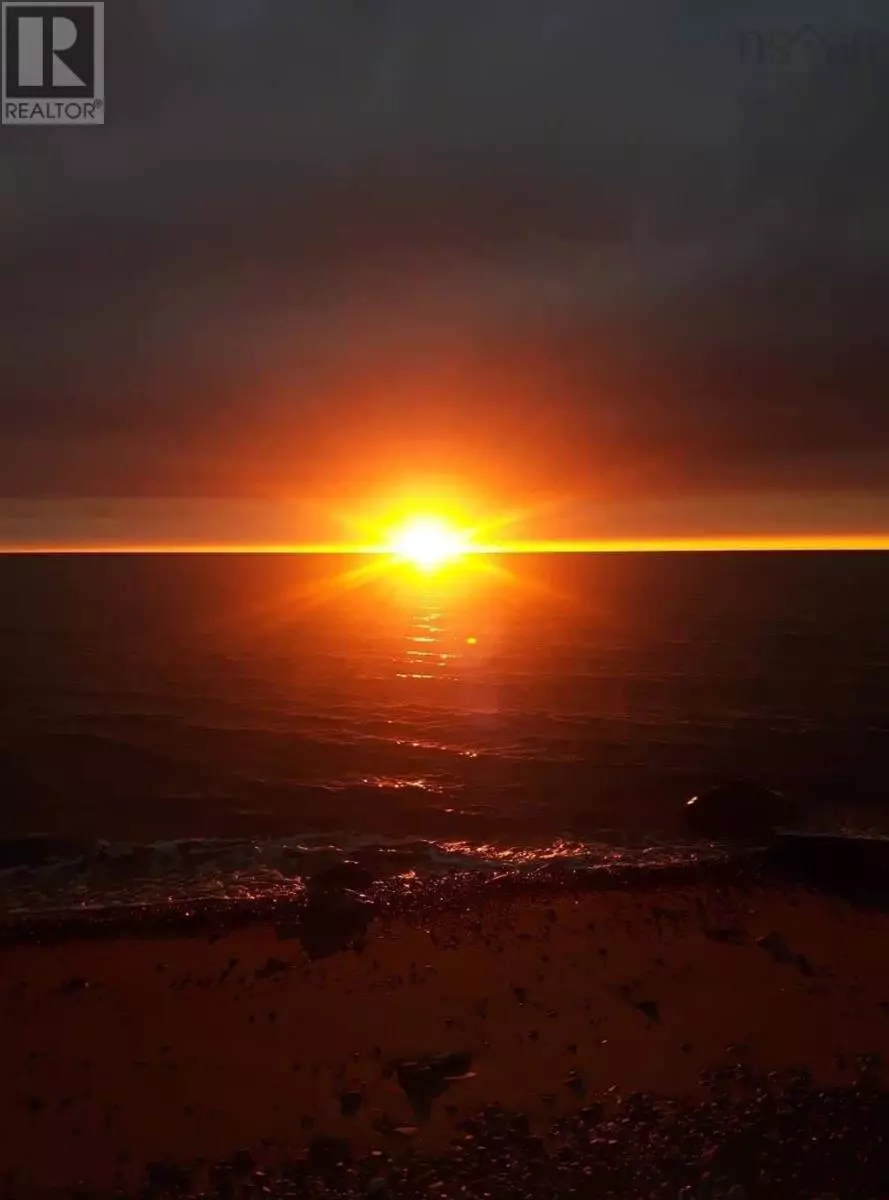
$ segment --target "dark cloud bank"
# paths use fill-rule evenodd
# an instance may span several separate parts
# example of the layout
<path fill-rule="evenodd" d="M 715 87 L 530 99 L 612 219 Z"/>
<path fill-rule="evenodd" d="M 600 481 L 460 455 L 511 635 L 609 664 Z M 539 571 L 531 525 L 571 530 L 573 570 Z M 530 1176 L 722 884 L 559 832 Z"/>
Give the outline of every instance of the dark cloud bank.
<path fill-rule="evenodd" d="M 889 27 L 884 4 L 644 2 L 640 0 L 450 0 L 446 3 L 341 0 L 112 0 L 106 5 L 108 124 L 101 130 L 2 129 L 0 415 L 5 495 L 221 494 L 318 489 L 342 477 L 360 483 L 405 467 L 501 472 L 506 489 L 519 477 L 618 488 L 887 488 L 889 272 Z M 356 439 L 374 448 L 371 463 L 355 455 Z"/>

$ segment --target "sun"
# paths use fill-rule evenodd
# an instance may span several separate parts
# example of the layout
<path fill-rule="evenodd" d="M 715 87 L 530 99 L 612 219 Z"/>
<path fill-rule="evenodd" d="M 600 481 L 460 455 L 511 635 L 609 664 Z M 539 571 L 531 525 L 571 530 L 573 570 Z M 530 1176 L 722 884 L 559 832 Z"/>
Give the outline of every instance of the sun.
<path fill-rule="evenodd" d="M 467 548 L 466 540 L 457 529 L 444 520 L 433 517 L 417 517 L 406 522 L 395 531 L 391 539 L 391 549 L 400 558 L 426 568 L 438 566 L 458 558 Z"/>

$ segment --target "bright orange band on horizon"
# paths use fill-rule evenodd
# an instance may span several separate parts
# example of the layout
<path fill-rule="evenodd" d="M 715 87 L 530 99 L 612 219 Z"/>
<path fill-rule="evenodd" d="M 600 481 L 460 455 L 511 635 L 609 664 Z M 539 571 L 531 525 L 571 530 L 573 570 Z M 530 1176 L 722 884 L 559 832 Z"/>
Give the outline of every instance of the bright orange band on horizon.
<path fill-rule="evenodd" d="M 465 547 L 462 554 L 520 554 L 769 551 L 819 551 L 842 550 L 856 551 L 889 550 L 889 534 L 857 535 L 787 535 L 764 537 L 746 537 L 742 536 L 575 540 L 542 540 L 512 541 L 487 545 L 475 544 Z M 391 556 L 391 548 L 378 545 L 336 543 L 287 545 L 211 544 L 69 545 L 43 546 L 11 545 L 0 546 L 0 555 L 96 554 L 261 554 L 370 555 Z"/>

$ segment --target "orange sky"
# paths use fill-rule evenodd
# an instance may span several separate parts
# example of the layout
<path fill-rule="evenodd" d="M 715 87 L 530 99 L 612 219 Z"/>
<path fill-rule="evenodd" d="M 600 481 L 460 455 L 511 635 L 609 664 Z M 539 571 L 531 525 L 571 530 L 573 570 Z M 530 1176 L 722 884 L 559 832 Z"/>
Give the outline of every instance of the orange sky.
<path fill-rule="evenodd" d="M 526 497 L 524 507 L 508 506 L 454 481 L 425 486 L 415 480 L 406 486 L 348 502 L 245 499 L 23 499 L 0 502 L 0 546 L 4 551 L 75 550 L 360 550 L 382 547 L 394 522 L 410 514 L 442 514 L 461 528 L 473 529 L 478 545 L 495 549 L 526 550 L 592 549 L 889 548 L 889 501 L 868 492 L 701 495 L 675 499 L 581 501 L 556 494 Z"/>

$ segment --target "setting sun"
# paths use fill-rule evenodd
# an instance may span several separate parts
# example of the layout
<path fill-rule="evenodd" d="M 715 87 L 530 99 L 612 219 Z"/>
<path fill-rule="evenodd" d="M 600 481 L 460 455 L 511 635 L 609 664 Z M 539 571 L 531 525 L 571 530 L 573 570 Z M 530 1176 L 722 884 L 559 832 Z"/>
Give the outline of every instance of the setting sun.
<path fill-rule="evenodd" d="M 438 566 L 459 557 L 467 548 L 466 540 L 453 526 L 441 519 L 429 517 L 418 517 L 407 522 L 394 532 L 391 542 L 391 549 L 402 559 L 424 567 Z"/>

